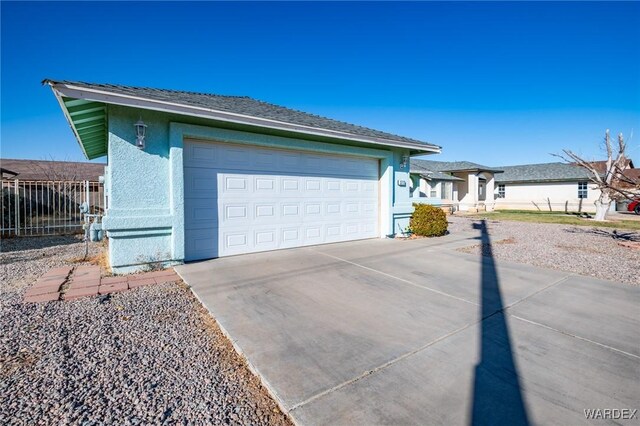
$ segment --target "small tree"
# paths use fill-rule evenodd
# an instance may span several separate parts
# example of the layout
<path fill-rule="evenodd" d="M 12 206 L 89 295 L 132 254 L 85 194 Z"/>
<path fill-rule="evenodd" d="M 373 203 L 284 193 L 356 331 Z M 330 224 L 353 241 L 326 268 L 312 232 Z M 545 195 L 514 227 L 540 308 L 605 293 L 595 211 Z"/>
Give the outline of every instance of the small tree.
<path fill-rule="evenodd" d="M 628 162 L 625 154 L 626 144 L 622 134 L 618 134 L 618 141 L 617 152 L 614 154 L 610 136 L 608 128 L 605 133 L 604 143 L 607 154 L 604 173 L 598 170 L 593 163 L 584 159 L 572 151 L 567 149 L 563 149 L 564 155 L 556 155 L 565 161 L 574 163 L 590 172 L 591 176 L 591 180 L 601 192 L 599 198 L 595 201 L 596 209 L 596 213 L 595 220 L 600 221 L 604 220 L 612 202 L 619 199 L 631 198 L 633 193 L 623 183 L 629 180 L 622 174 L 627 166 Z"/>

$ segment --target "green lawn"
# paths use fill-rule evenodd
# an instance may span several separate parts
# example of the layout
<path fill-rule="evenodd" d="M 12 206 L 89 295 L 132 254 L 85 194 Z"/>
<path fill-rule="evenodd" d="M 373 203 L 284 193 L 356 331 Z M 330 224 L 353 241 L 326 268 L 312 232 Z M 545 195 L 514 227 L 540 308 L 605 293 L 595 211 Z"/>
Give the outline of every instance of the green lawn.
<path fill-rule="evenodd" d="M 544 223 L 553 223 L 582 226 L 599 227 L 640 230 L 640 221 L 626 220 L 620 220 L 605 222 L 596 222 L 592 220 L 581 218 L 576 215 L 559 212 L 532 211 L 518 210 L 500 210 L 492 212 L 482 212 L 469 215 L 470 216 L 495 220 L 505 220 L 525 222 Z"/>

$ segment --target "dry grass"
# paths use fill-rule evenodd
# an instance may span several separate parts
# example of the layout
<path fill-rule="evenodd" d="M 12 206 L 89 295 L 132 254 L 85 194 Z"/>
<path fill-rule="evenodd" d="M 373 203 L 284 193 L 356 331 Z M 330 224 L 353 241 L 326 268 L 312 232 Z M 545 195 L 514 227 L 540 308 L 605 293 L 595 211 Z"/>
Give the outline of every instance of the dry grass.
<path fill-rule="evenodd" d="M 640 230 L 640 221 L 631 220 L 599 221 L 595 221 L 591 219 L 583 218 L 573 214 L 566 214 L 559 212 L 520 211 L 518 210 L 496 210 L 498 211 L 477 213 L 466 215 L 468 216 L 480 219 L 514 221 L 540 223 L 550 223 L 594 227 L 601 227 L 621 229 Z"/>
<path fill-rule="evenodd" d="M 110 271 L 108 253 L 108 243 L 106 239 L 100 243 L 100 251 L 97 255 L 85 257 L 81 256 L 66 259 L 66 263 L 67 262 L 71 264 L 80 263 L 87 263 L 99 266 L 104 274 L 110 275 Z"/>

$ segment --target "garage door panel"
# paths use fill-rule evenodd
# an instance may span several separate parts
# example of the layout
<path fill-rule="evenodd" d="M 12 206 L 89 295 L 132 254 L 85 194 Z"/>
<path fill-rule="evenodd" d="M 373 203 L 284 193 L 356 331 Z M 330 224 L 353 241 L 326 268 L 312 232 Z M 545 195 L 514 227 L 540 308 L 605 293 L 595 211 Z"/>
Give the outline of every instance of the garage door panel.
<path fill-rule="evenodd" d="M 269 194 L 273 196 L 277 191 L 278 185 L 276 177 L 272 176 L 258 176 L 254 178 L 254 193 L 258 195 Z"/>
<path fill-rule="evenodd" d="M 296 196 L 299 191 L 300 193 L 300 179 L 294 176 L 290 177 L 280 177 L 280 183 L 281 193 L 285 196 Z"/>
<path fill-rule="evenodd" d="M 309 197 L 317 196 L 321 193 L 322 187 L 322 180 L 318 178 L 304 178 L 305 183 L 304 187 L 305 195 Z"/>
<path fill-rule="evenodd" d="M 250 180 L 247 176 L 237 175 L 232 175 L 222 174 L 222 192 L 226 194 L 227 193 L 246 196 L 250 193 Z"/>
<path fill-rule="evenodd" d="M 248 146 L 191 142 L 185 141 L 185 239 L 186 259 L 191 260 L 365 238 L 378 237 L 378 161 L 369 159 L 261 148 Z"/>
<path fill-rule="evenodd" d="M 232 204 L 225 205 L 223 219 L 226 221 L 240 221 L 244 223 L 249 220 L 248 205 Z"/>
<path fill-rule="evenodd" d="M 300 227 L 282 227 L 280 234 L 280 243 L 281 247 L 285 248 L 292 247 L 297 247 L 303 245 L 301 237 L 301 231 Z"/>
<path fill-rule="evenodd" d="M 267 222 L 271 220 L 278 220 L 277 212 L 277 207 L 276 203 L 271 203 L 266 202 L 262 203 L 256 203 L 253 208 L 254 214 L 254 218 L 258 223 L 262 223 Z"/>
<path fill-rule="evenodd" d="M 327 224 L 325 227 L 325 236 L 328 241 L 337 241 L 342 233 L 342 224 L 340 223 L 333 223 L 331 224 Z"/>
<path fill-rule="evenodd" d="M 273 250 L 278 248 L 277 228 L 262 228 L 254 231 L 254 243 L 258 250 Z"/>

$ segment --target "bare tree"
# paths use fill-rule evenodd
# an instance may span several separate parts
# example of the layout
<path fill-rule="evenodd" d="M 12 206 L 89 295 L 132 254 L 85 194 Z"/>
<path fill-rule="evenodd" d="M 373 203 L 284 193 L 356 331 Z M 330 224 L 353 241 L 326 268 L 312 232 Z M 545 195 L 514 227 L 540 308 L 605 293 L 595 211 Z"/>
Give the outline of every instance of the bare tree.
<path fill-rule="evenodd" d="M 627 167 L 628 161 L 625 154 L 626 144 L 623 136 L 620 132 L 617 139 L 617 152 L 614 152 L 608 128 L 605 133 L 604 143 L 607 155 L 604 172 L 598 169 L 593 162 L 584 159 L 572 151 L 567 149 L 563 149 L 563 154 L 553 154 L 567 162 L 574 163 L 590 172 L 591 176 L 590 180 L 595 184 L 596 188 L 600 190 L 600 197 L 595 201 L 596 209 L 596 213 L 595 220 L 600 221 L 605 220 L 612 201 L 622 199 L 629 199 L 634 196 L 634 192 L 629 186 L 629 179 L 624 175 L 624 171 Z"/>
<path fill-rule="evenodd" d="M 52 181 L 79 181 L 77 170 L 72 167 L 65 168 L 60 166 L 60 163 L 68 162 L 68 160 L 56 160 L 53 155 L 49 155 L 49 158 L 45 158 L 41 161 L 34 161 L 31 163 L 33 168 L 39 170 L 46 179 Z"/>

